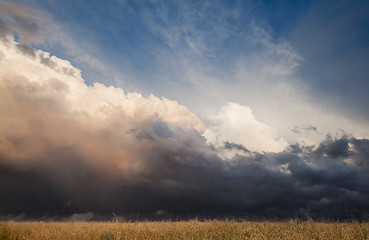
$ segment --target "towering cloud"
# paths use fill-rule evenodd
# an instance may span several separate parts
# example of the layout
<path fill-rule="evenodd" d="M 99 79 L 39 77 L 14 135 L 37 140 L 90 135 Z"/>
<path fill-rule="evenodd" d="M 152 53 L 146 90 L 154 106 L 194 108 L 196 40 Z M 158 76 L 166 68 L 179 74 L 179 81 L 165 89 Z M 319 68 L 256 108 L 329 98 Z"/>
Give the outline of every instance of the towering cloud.
<path fill-rule="evenodd" d="M 136 93 L 125 94 L 122 89 L 110 87 L 97 83 L 92 86 L 87 86 L 84 82 L 78 69 L 74 68 L 69 62 L 59 59 L 46 53 L 15 42 L 9 39 L 0 45 L 1 62 L 0 79 L 1 102 L 2 138 L 3 153 L 16 158 L 35 158 L 31 161 L 40 161 L 40 156 L 46 153 L 51 148 L 55 148 L 86 153 L 98 162 L 100 154 L 105 157 L 114 155 L 114 159 L 122 157 L 123 161 L 129 161 L 132 157 L 130 153 L 134 151 L 137 139 L 150 140 L 156 137 L 163 138 L 174 136 L 174 132 L 181 132 L 181 137 L 185 138 L 188 131 L 203 131 L 203 124 L 187 108 L 165 98 L 161 99 L 151 95 L 147 99 Z"/>
<path fill-rule="evenodd" d="M 57 190 L 63 192 L 69 192 L 79 177 L 84 178 L 85 171 L 89 172 L 93 169 L 101 174 L 103 178 L 115 175 L 119 176 L 147 170 L 143 160 L 148 158 L 157 145 L 164 145 L 169 148 L 186 148 L 186 144 L 199 144 L 199 152 L 204 141 L 198 132 L 203 132 L 203 125 L 200 120 L 184 107 L 175 102 L 164 98 L 160 99 L 152 95 L 146 98 L 137 93 L 125 94 L 122 89 L 102 85 L 98 83 L 88 87 L 84 82 L 79 71 L 68 62 L 8 39 L 1 42 L 0 51 L 0 94 L 1 98 L 0 105 L 1 124 L 0 159 L 2 166 L 27 172 L 40 171 L 50 177 L 53 182 L 58 185 Z"/>

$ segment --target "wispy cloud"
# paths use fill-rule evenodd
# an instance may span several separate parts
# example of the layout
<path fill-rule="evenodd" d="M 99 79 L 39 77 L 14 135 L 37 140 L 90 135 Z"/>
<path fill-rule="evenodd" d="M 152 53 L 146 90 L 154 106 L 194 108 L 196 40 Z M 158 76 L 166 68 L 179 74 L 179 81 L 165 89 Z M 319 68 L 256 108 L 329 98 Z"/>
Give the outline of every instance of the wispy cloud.
<path fill-rule="evenodd" d="M 163 95 L 176 99 L 187 106 L 205 122 L 210 116 L 215 114 L 229 102 L 235 102 L 241 105 L 251 108 L 258 121 L 275 129 L 277 134 L 289 142 L 294 142 L 300 140 L 290 130 L 299 125 L 316 125 L 321 131 L 322 135 L 311 135 L 304 140 L 317 143 L 323 139 L 325 134 L 334 134 L 340 127 L 358 136 L 365 137 L 369 135 L 369 129 L 366 123 L 356 121 L 355 117 L 345 114 L 339 107 L 327 109 L 322 99 L 316 98 L 314 90 L 299 74 L 300 65 L 304 63 L 304 58 L 290 42 L 280 37 L 276 38 L 273 34 L 273 30 L 266 20 L 256 14 L 255 5 L 252 1 L 242 3 L 236 1 L 235 5 L 219 2 L 209 4 L 205 2 L 201 3 L 154 3 L 148 7 L 144 5 L 137 7 L 139 14 L 140 23 L 160 41 L 147 50 L 151 53 L 154 71 L 147 70 L 148 78 L 142 77 L 137 81 L 150 82 L 146 85 L 152 91 L 159 95 Z"/>
<path fill-rule="evenodd" d="M 52 26 L 50 17 L 36 10 L 26 7 L 22 5 L 2 0 L 0 3 L 0 36 L 4 38 L 7 34 L 13 36 L 13 32 L 17 35 L 20 41 L 26 43 L 38 43 L 43 42 L 49 37 L 46 30 L 47 28 L 51 28 Z"/>

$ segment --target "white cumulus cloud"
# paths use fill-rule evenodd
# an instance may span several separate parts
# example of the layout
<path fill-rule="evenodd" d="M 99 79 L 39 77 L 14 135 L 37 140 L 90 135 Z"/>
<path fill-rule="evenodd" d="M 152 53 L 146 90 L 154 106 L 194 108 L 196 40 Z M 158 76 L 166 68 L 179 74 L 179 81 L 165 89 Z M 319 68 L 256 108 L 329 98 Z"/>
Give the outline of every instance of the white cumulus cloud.
<path fill-rule="evenodd" d="M 205 135 L 209 142 L 216 144 L 222 144 L 226 141 L 244 145 L 248 149 L 252 151 L 270 151 L 275 152 L 282 151 L 289 144 L 283 139 L 278 137 L 276 130 L 266 124 L 261 122 L 256 119 L 250 107 L 241 105 L 237 103 L 230 102 L 226 106 L 222 107 L 218 113 L 210 117 L 210 124 L 205 131 Z"/>
<path fill-rule="evenodd" d="M 184 106 L 165 98 L 159 98 L 153 95 L 145 97 L 136 92 L 126 93 L 121 88 L 95 83 L 91 86 L 86 85 L 79 70 L 66 61 L 53 56 L 46 52 L 18 43 L 12 39 L 8 38 L 0 42 L 0 156 L 12 161 L 11 164 L 24 165 L 24 161 L 31 162 L 49 158 L 56 149 L 83 156 L 91 162 L 103 162 L 107 160 L 115 166 L 126 166 L 128 162 L 132 162 L 140 154 L 144 154 L 144 150 L 155 144 L 151 139 L 162 139 L 166 137 L 172 137 L 168 141 L 175 145 L 178 139 L 199 138 L 204 129 L 203 123 Z"/>

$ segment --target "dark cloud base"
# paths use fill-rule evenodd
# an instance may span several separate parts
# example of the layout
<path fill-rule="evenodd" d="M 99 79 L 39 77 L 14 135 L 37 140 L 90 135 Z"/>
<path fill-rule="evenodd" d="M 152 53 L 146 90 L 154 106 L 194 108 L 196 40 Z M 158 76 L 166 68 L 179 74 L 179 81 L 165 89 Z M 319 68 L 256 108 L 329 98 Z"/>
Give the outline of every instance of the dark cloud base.
<path fill-rule="evenodd" d="M 264 219 L 304 218 L 309 217 L 316 219 L 365 219 L 369 212 L 369 140 L 344 137 L 335 140 L 329 137 L 317 149 L 295 145 L 280 153 L 249 153 L 245 155 L 238 155 L 227 161 L 219 159 L 215 154 L 201 152 L 195 147 L 179 148 L 174 150 L 158 144 L 146 153 L 147 158 L 142 159 L 144 168 L 123 174 L 108 174 L 88 164 L 77 155 L 71 156 L 66 161 L 63 156 L 53 155 L 52 164 L 41 166 L 37 165 L 20 168 L 9 165 L 2 159 L 0 166 L 0 213 L 3 219 L 10 219 L 20 215 L 24 219 L 55 219 L 60 220 L 77 213 L 89 213 L 89 219 L 109 219 L 112 213 L 130 218 L 160 219 L 164 218 L 183 219 L 195 217 L 208 218 L 234 217 Z M 231 147 L 228 142 L 226 148 Z"/>

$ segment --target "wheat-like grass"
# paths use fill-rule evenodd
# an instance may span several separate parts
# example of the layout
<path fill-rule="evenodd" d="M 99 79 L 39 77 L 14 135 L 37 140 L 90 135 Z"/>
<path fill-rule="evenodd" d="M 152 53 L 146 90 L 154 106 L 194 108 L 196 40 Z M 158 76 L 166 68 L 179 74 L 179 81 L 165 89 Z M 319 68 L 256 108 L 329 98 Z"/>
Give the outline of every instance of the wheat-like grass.
<path fill-rule="evenodd" d="M 68 240 L 81 239 L 112 240 L 125 239 L 212 239 L 319 239 L 369 239 L 369 223 L 350 222 L 350 223 L 302 221 L 294 220 L 287 222 L 254 222 L 244 221 L 240 222 L 234 221 L 203 221 L 193 220 L 191 221 L 167 222 L 151 222 L 147 221 L 130 223 L 92 222 L 4 222 L 0 223 L 0 240 L 17 239 L 35 239 L 39 240 L 54 239 Z"/>

